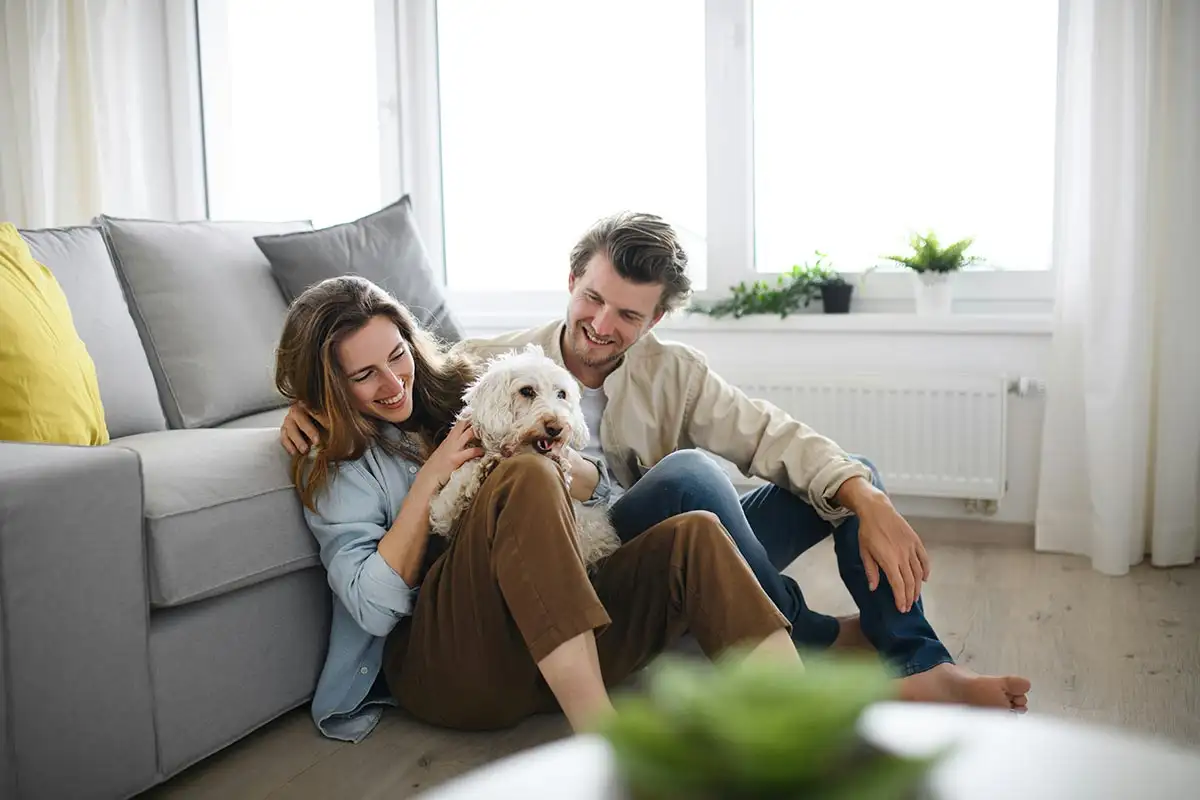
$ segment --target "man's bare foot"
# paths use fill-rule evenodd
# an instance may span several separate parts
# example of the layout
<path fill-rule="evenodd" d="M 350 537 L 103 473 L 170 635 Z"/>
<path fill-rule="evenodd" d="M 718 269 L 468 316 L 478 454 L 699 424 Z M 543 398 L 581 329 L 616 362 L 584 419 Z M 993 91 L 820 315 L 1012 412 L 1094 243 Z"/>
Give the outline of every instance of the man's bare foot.
<path fill-rule="evenodd" d="M 974 706 L 1004 708 L 1023 712 L 1027 706 L 1027 693 L 1031 687 L 1030 680 L 1015 676 L 982 676 L 958 665 L 942 663 L 925 672 L 900 679 L 900 695 L 903 700 L 918 702 L 940 702 L 964 704 Z"/>
<path fill-rule="evenodd" d="M 862 631 L 860 616 L 855 615 L 838 618 L 839 626 L 839 632 L 835 641 L 832 645 L 832 649 L 837 650 L 868 652 L 875 652 L 875 649 Z"/>

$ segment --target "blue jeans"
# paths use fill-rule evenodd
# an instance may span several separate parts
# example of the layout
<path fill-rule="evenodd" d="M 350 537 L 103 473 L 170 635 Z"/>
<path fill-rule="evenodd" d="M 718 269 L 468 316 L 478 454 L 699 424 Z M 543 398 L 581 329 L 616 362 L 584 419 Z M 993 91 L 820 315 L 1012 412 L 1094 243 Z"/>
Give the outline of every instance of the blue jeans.
<path fill-rule="evenodd" d="M 792 624 L 792 637 L 799 648 L 828 649 L 839 633 L 838 619 L 809 609 L 797 581 L 780 573 L 804 552 L 832 533 L 840 575 L 859 609 L 863 633 L 888 664 L 905 676 L 923 672 L 941 663 L 954 662 L 925 617 L 920 598 L 906 614 L 898 610 L 887 578 L 881 573 L 877 591 L 870 591 L 859 549 L 859 519 L 851 515 L 835 527 L 820 517 L 810 505 L 783 488 L 769 484 L 739 497 L 730 478 L 714 460 L 698 450 L 680 450 L 665 457 L 613 505 L 612 518 L 617 532 L 625 542 L 669 516 L 692 510 L 706 510 L 718 516 L 769 597 Z M 878 472 L 867 459 L 857 458 L 871 469 L 874 485 L 883 489 Z"/>

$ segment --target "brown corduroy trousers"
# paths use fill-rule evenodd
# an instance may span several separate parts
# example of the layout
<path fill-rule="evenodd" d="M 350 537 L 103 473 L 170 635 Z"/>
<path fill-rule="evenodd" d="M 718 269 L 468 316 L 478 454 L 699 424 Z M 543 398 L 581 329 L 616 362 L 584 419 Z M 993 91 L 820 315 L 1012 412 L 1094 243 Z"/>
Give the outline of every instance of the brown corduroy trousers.
<path fill-rule="evenodd" d="M 425 722 L 459 729 L 489 729 L 511 726 L 532 714 L 559 708 L 536 663 L 575 636 L 593 629 L 603 678 L 610 687 L 641 668 L 687 631 L 710 657 L 738 644 L 752 645 L 789 624 L 763 591 L 715 516 L 695 511 L 665 520 L 631 540 L 588 575 L 581 561 L 574 538 L 574 510 L 564 481 L 548 458 L 523 455 L 503 461 L 484 483 L 445 552 L 432 563 L 422 583 L 413 616 L 403 619 L 388 639 L 383 670 L 390 690 L 402 708 Z"/>

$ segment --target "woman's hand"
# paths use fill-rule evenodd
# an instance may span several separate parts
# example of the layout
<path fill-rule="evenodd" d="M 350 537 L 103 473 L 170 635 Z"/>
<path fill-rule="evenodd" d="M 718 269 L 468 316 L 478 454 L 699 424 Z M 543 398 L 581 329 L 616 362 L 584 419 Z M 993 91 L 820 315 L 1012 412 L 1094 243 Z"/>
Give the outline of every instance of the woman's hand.
<path fill-rule="evenodd" d="M 418 472 L 416 480 L 431 496 L 445 486 L 453 472 L 466 462 L 482 456 L 484 452 L 482 448 L 473 443 L 475 438 L 474 432 L 469 422 L 465 420 L 459 420 L 454 425 L 444 440 L 432 453 Z"/>
<path fill-rule="evenodd" d="M 474 433 L 468 422 L 460 420 L 452 428 L 441 444 L 437 447 L 418 471 L 412 487 L 403 500 L 393 525 L 379 542 L 378 551 L 395 572 L 410 586 L 417 586 L 427 550 L 430 524 L 430 505 L 433 497 L 446 483 L 457 468 L 470 459 L 483 455 L 483 449 L 473 445 Z"/>

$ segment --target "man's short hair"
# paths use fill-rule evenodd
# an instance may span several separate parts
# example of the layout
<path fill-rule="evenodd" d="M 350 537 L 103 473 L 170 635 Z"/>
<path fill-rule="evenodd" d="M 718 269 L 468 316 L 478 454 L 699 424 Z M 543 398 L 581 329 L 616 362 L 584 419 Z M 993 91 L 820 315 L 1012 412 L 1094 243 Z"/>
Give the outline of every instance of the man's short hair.
<path fill-rule="evenodd" d="M 590 260 L 598 251 L 606 254 L 622 278 L 639 284 L 661 284 L 663 288 L 657 311 L 669 311 L 679 307 L 691 293 L 691 282 L 686 273 L 687 256 L 673 228 L 659 216 L 644 213 L 622 212 L 597 221 L 582 237 L 571 252 L 571 272 L 577 279 L 583 275 Z"/>

